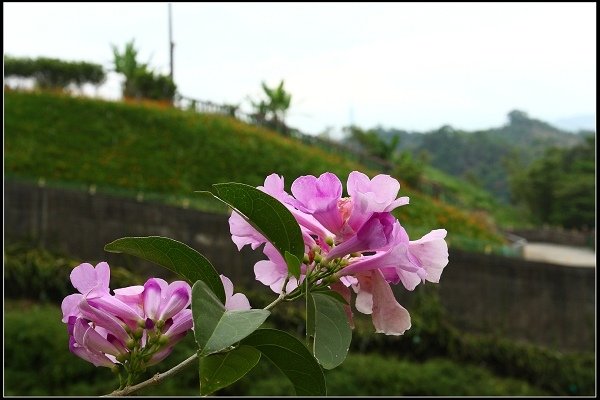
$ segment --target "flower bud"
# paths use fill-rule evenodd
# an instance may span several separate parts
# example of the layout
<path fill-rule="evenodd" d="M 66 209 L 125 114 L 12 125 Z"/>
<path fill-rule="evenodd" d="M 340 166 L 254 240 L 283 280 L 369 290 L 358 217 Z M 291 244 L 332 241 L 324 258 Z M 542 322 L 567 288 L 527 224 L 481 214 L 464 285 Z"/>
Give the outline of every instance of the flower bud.
<path fill-rule="evenodd" d="M 135 339 L 131 338 L 126 342 L 126 344 L 127 348 L 131 350 L 136 346 L 137 342 Z"/>
<path fill-rule="evenodd" d="M 165 345 L 169 342 L 169 337 L 166 335 L 160 335 L 158 339 L 158 343 L 161 347 Z"/>
<path fill-rule="evenodd" d="M 133 337 L 137 340 L 141 339 L 143 335 L 143 329 L 139 328 L 133 332 Z"/>
<path fill-rule="evenodd" d="M 315 252 L 314 259 L 314 260 L 316 263 L 320 263 L 322 260 L 323 259 L 321 255 L 320 254 Z"/>

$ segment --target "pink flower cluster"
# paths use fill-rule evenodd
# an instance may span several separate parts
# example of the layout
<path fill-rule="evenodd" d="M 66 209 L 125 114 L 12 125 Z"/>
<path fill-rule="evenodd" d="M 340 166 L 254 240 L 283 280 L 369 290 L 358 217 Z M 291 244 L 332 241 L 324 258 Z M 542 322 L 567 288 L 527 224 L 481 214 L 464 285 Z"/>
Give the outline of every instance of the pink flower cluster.
<path fill-rule="evenodd" d="M 94 268 L 90 263 L 83 263 L 72 270 L 70 277 L 72 284 L 80 292 L 67 296 L 62 303 L 63 320 L 68 326 L 70 352 L 97 366 L 112 368 L 121 363 L 128 369 L 136 371 L 157 363 L 167 357 L 172 351 L 174 345 L 184 337 L 193 326 L 192 311 L 188 307 L 191 301 L 191 289 L 189 283 L 182 281 L 175 281 L 170 284 L 159 278 L 149 278 L 144 285 L 132 286 L 113 290 L 114 295 L 109 294 L 110 267 L 106 262 L 101 262 Z M 229 279 L 221 275 L 230 309 L 250 309 L 250 305 L 244 295 L 240 294 L 233 295 L 233 285 Z"/>
<path fill-rule="evenodd" d="M 410 291 L 423 281 L 439 282 L 441 274 L 448 261 L 448 247 L 445 241 L 446 229 L 436 229 L 415 241 L 411 241 L 406 231 L 391 213 L 397 207 L 409 204 L 408 197 L 396 198 L 401 184 L 389 175 L 377 175 L 372 180 L 362 173 L 354 171 L 349 174 L 347 182 L 348 197 L 342 197 L 342 183 L 335 174 L 325 173 L 317 177 L 311 175 L 298 177 L 291 185 L 291 195 L 284 190 L 284 178 L 275 174 L 269 175 L 259 189 L 280 201 L 292 214 L 300 226 L 305 246 L 305 256 L 301 268 L 302 274 L 299 280 L 288 276 L 287 266 L 282 256 L 266 238 L 237 213 L 233 212 L 229 220 L 232 239 L 239 249 L 248 244 L 254 249 L 265 243 L 263 251 L 268 259 L 256 263 L 254 269 L 256 279 L 278 293 L 293 291 L 307 276 L 329 276 L 328 281 L 317 281 L 319 285 L 325 283 L 349 300 L 351 287 L 356 294 L 355 307 L 360 313 L 371 314 L 377 332 L 393 335 L 400 335 L 411 326 L 409 313 L 395 299 L 390 284 L 401 284 Z"/>

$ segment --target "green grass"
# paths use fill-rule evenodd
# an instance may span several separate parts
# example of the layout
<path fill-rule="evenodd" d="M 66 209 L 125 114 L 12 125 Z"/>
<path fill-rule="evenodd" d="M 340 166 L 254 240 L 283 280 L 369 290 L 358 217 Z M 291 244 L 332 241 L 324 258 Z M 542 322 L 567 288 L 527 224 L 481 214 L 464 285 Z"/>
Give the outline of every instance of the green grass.
<path fill-rule="evenodd" d="M 211 184 L 230 181 L 246 183 L 255 186 L 262 184 L 266 176 L 275 172 L 284 176 L 287 188 L 297 176 L 310 174 L 317 175 L 327 171 L 335 173 L 344 183 L 350 170 L 360 170 L 372 176 L 377 173 L 345 157 L 303 144 L 298 140 L 224 116 L 197 113 L 155 106 L 129 104 L 41 93 L 6 91 L 5 96 L 5 177 L 38 182 L 42 178 L 46 185 L 88 189 L 93 185 L 98 192 L 113 193 L 129 196 L 143 195 L 147 199 L 221 212 L 226 211 L 193 191 L 209 189 Z M 399 209 L 396 215 L 415 239 L 432 229 L 447 228 L 449 244 L 461 246 L 461 236 L 475 240 L 479 244 L 470 246 L 474 250 L 482 250 L 486 245 L 501 246 L 503 242 L 494 225 L 485 215 L 439 201 L 404 186 L 400 194 L 410 196 L 412 204 Z"/>

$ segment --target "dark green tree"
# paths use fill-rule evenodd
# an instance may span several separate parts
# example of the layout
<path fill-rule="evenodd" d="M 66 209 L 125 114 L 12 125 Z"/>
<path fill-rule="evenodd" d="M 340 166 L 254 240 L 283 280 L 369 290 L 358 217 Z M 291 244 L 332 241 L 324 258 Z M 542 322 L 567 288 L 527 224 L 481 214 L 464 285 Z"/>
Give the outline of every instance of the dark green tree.
<path fill-rule="evenodd" d="M 399 135 L 393 135 L 388 142 L 381 137 L 375 129 L 370 129 L 366 131 L 354 125 L 343 127 L 343 131 L 346 135 L 347 141 L 359 147 L 371 156 L 379 158 L 386 161 L 391 161 L 400 139 Z"/>
<path fill-rule="evenodd" d="M 568 149 L 554 148 L 548 149 L 543 157 L 536 160 L 527 168 L 511 168 L 510 175 L 510 186 L 515 199 L 525 204 L 537 222 L 569 228 L 588 229 L 595 227 L 595 136 L 588 136 L 583 144 Z"/>

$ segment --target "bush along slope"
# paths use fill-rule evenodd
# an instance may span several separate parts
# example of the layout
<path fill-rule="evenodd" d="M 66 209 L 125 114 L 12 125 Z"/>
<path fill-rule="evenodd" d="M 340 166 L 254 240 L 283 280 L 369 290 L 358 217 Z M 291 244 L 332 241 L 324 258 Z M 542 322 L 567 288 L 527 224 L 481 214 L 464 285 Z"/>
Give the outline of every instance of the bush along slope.
<path fill-rule="evenodd" d="M 49 184 L 53 182 L 94 185 L 100 190 L 110 188 L 192 197 L 200 197 L 193 191 L 209 189 L 212 183 L 235 181 L 257 186 L 262 184 L 266 176 L 274 172 L 284 176 L 288 188 L 297 176 L 310 174 L 317 175 L 327 171 L 335 173 L 344 183 L 350 170 L 360 170 L 371 176 L 378 173 L 341 156 L 302 143 L 296 139 L 241 122 L 231 117 L 198 113 L 148 105 L 120 103 L 40 93 L 13 92 L 5 92 L 5 172 L 7 177 L 36 180 L 42 178 Z M 418 235 L 420 226 L 439 226 L 447 229 L 450 244 L 459 244 L 458 238 L 465 237 L 477 240 L 472 250 L 482 250 L 486 244 L 500 245 L 502 240 L 488 220 L 478 214 L 454 207 L 404 186 L 399 194 L 410 196 L 411 204 L 397 211 L 399 220 Z"/>

